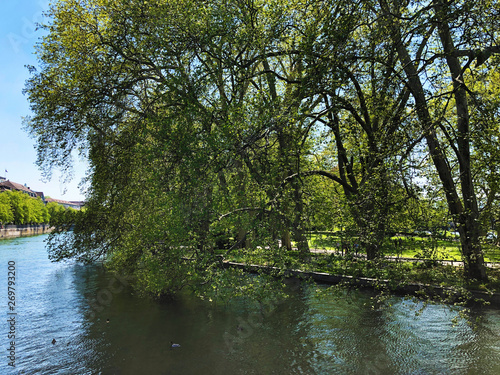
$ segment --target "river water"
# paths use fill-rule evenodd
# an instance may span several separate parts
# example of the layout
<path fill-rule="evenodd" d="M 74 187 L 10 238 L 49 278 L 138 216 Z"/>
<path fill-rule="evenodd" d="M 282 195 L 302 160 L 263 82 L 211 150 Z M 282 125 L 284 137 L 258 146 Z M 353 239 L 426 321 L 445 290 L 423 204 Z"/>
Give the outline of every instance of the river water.
<path fill-rule="evenodd" d="M 2 351 L 0 357 L 0 374 L 315 374 L 500 374 L 500 311 L 491 309 L 474 309 L 470 317 L 478 322 L 474 328 L 461 318 L 454 319 L 458 312 L 441 305 L 420 306 L 398 297 L 391 297 L 382 309 L 374 307 L 370 294 L 357 292 L 340 299 L 327 291 L 317 294 L 314 286 L 292 283 L 288 287 L 291 298 L 260 308 L 242 301 L 220 306 L 186 296 L 174 301 L 160 303 L 133 295 L 127 280 L 104 272 L 100 266 L 86 266 L 74 263 L 53 264 L 48 261 L 44 243 L 45 236 L 0 241 L 0 311 L 3 321 L 0 337 Z M 10 310 L 7 287 L 9 264 L 15 266 L 15 308 Z M 181 344 L 180 348 L 171 348 L 171 341 Z"/>

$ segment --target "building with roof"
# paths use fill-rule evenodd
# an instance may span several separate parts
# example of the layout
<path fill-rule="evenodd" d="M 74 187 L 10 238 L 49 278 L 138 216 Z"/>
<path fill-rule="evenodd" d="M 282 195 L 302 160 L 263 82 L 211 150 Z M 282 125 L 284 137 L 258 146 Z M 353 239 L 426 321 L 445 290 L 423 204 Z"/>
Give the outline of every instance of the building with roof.
<path fill-rule="evenodd" d="M 7 180 L 5 178 L 1 178 L 0 183 L 0 192 L 2 192 L 7 190 L 14 191 L 21 191 L 25 193 L 34 198 L 37 198 L 39 195 L 35 191 L 31 190 L 28 186 Z M 43 193 L 41 191 L 40 193 L 42 198 L 43 197 Z"/>

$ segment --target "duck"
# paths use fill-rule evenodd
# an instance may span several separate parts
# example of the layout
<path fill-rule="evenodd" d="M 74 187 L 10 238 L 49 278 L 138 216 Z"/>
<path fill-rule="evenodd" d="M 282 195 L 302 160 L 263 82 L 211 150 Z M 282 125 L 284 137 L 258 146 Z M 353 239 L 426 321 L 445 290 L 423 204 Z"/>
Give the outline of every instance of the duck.
<path fill-rule="evenodd" d="M 55 337 L 52 341 L 53 346 L 56 342 L 56 341 Z"/>
<path fill-rule="evenodd" d="M 170 344 L 171 342 L 171 348 L 179 348 L 182 346 L 179 344 L 175 343 L 171 341 Z"/>

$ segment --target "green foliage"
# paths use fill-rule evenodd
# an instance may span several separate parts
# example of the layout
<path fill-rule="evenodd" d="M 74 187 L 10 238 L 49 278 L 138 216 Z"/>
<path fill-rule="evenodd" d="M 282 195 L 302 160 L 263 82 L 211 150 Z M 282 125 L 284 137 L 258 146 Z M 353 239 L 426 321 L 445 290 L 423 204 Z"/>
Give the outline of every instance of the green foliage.
<path fill-rule="evenodd" d="M 66 210 L 65 210 L 64 206 L 61 205 L 55 202 L 48 202 L 46 206 L 50 218 L 50 222 L 51 224 L 56 225 L 63 220 L 63 216 Z"/>
<path fill-rule="evenodd" d="M 11 206 L 10 199 L 9 195 L 4 193 L 0 193 L 0 223 L 5 224 L 10 223 L 14 221 L 14 217 L 13 212 Z"/>
<path fill-rule="evenodd" d="M 50 237 L 50 256 L 54 261 L 71 257 L 87 261 L 104 259 L 113 270 L 134 275 L 141 289 L 161 298 L 187 287 L 197 290 L 224 277 L 217 251 L 223 248 L 226 256 L 243 251 L 269 264 L 286 265 L 296 250 L 303 261 L 310 258 L 306 232 L 311 229 L 332 230 L 341 228 L 343 240 L 355 244 L 370 259 L 379 258 L 393 233 L 421 230 L 436 232 L 451 221 L 458 225 L 466 267 L 476 273 L 482 271 L 477 201 L 472 179 L 481 174 L 479 163 L 472 165 L 468 152 L 478 137 L 470 137 L 458 110 L 463 110 L 468 91 L 448 79 L 451 67 L 441 56 L 454 57 L 440 38 L 451 33 L 454 40 L 463 36 L 471 52 L 488 45 L 488 37 L 455 10 L 459 5 L 417 1 L 410 7 L 398 1 L 366 3 L 346 1 L 224 1 L 161 0 L 141 1 L 59 0 L 51 6 L 45 35 L 37 47 L 40 71 L 34 69 L 25 89 L 33 115 L 25 120 L 26 129 L 37 141 L 39 166 L 49 175 L 52 168 L 70 169 L 72 152 L 77 150 L 89 159 L 89 197 L 85 211 L 74 216 L 51 207 L 58 230 Z M 497 196 L 488 192 L 482 224 L 496 217 Z M 497 141 L 478 143 L 473 157 L 486 161 Z M 495 94 L 487 94 L 486 84 L 470 97 L 483 99 L 485 108 L 496 108 Z M 485 191 L 496 191 L 494 170 L 481 180 Z M 480 130 L 484 117 L 476 107 L 470 124 Z M 418 90 L 420 71 L 429 79 L 424 89 Z M 471 3 L 469 12 L 477 17 L 481 4 Z M 490 59 L 481 78 L 489 83 Z M 494 34 L 496 28 L 480 23 Z"/>
<path fill-rule="evenodd" d="M 5 191 L 0 194 L 0 223 L 8 224 L 9 223 L 21 225 L 24 224 L 35 224 L 48 223 L 50 217 L 47 209 L 40 198 L 33 198 L 22 192 L 18 191 Z"/>
<path fill-rule="evenodd" d="M 40 198 L 33 198 L 22 192 L 18 191 L 5 191 L 0 194 L 0 223 L 5 224 L 14 224 L 18 225 L 29 224 L 45 224 L 58 225 L 66 222 L 66 227 L 73 225 L 78 214 L 77 210 L 71 208 L 67 208 L 55 202 L 49 202 L 46 206 Z"/>

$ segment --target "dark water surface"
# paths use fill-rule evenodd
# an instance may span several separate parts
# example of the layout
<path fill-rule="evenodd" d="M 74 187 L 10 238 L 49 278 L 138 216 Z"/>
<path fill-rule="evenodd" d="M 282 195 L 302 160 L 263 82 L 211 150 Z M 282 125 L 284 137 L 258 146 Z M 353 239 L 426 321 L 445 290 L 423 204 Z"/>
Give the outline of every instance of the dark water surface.
<path fill-rule="evenodd" d="M 0 374 L 257 374 L 500 374 L 500 314 L 499 310 L 477 309 L 472 312 L 473 318 L 481 318 L 475 330 L 463 320 L 453 321 L 457 313 L 442 305 L 427 306 L 418 314 L 419 306 L 397 297 L 390 297 L 390 306 L 384 309 L 372 309 L 371 295 L 360 293 L 339 299 L 327 294 L 320 297 L 310 285 L 290 284 L 291 298 L 272 304 L 261 310 L 242 301 L 225 306 L 218 306 L 187 296 L 177 301 L 160 303 L 132 295 L 127 280 L 106 274 L 100 266 L 85 266 L 73 263 L 53 264 L 48 261 L 43 241 L 45 236 L 0 241 L 0 312 L 3 322 L 0 334 Z M 15 368 L 9 366 L 9 309 L 7 295 L 8 261 L 15 261 L 16 279 Z M 170 348 L 171 340 L 182 345 L 177 349 Z"/>

